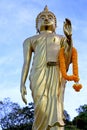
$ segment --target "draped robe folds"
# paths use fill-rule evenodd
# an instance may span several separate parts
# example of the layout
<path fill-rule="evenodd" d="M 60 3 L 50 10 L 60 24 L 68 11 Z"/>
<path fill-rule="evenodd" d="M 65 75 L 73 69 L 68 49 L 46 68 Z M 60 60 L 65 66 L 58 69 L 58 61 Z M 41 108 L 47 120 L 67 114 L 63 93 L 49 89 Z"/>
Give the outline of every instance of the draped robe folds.
<path fill-rule="evenodd" d="M 63 117 L 64 119 L 63 112 L 63 107 L 64 95 L 65 83 L 66 81 L 62 78 L 59 66 L 59 63 L 56 67 L 56 65 L 50 66 L 47 65 L 47 44 L 48 46 L 53 43 L 57 45 L 58 45 L 58 50 L 57 55 L 61 46 L 60 44 L 61 42 L 61 36 L 51 33 L 42 33 L 42 34 L 34 36 L 26 40 L 28 45 L 26 46 L 30 46 L 30 50 L 34 51 L 34 54 L 32 67 L 30 73 L 30 88 L 32 92 L 32 96 L 34 101 L 35 107 L 34 117 L 34 121 L 33 125 L 32 130 L 64 130 Z"/>

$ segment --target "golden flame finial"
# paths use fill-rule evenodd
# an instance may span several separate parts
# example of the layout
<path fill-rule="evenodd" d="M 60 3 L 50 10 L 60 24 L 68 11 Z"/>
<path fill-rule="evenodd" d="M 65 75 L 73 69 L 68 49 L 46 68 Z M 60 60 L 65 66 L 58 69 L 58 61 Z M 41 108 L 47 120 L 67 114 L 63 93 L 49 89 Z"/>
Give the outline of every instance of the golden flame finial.
<path fill-rule="evenodd" d="M 48 12 L 48 6 L 46 5 L 44 9 L 45 12 Z"/>

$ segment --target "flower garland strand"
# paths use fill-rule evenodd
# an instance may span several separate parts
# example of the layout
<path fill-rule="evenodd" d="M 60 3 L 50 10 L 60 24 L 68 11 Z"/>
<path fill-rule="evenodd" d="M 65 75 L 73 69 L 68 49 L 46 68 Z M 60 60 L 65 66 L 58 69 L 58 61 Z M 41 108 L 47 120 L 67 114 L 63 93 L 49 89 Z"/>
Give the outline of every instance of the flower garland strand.
<path fill-rule="evenodd" d="M 73 70 L 73 74 L 71 75 L 67 75 L 66 70 L 65 60 L 64 53 L 64 47 L 63 47 L 60 49 L 59 56 L 60 68 L 63 78 L 69 81 L 74 81 L 75 83 L 73 86 L 73 87 L 77 92 L 80 91 L 81 87 L 82 89 L 82 85 L 77 82 L 79 82 L 78 69 L 77 56 L 77 51 L 73 46 L 72 51 L 72 58 Z"/>

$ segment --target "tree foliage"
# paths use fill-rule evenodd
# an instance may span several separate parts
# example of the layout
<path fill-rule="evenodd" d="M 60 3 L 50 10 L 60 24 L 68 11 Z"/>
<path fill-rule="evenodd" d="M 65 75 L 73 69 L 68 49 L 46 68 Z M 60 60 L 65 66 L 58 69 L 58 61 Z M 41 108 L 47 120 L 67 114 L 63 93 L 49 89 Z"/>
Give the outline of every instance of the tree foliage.
<path fill-rule="evenodd" d="M 70 116 L 66 110 L 64 110 L 64 114 L 65 118 L 66 121 L 70 121 Z"/>
<path fill-rule="evenodd" d="M 13 111 L 13 112 L 17 111 L 20 107 L 17 103 L 13 103 L 10 99 L 11 98 L 6 98 L 2 101 L 0 101 L 0 119 L 5 117 L 6 116 L 11 112 Z"/>
<path fill-rule="evenodd" d="M 83 105 L 82 105 L 78 108 L 76 110 L 80 116 L 81 113 L 86 113 L 87 111 L 87 105 L 85 104 Z"/>
<path fill-rule="evenodd" d="M 82 130 L 87 130 L 87 105 L 86 104 L 82 106 L 81 106 L 77 109 L 75 110 L 78 112 L 78 116 L 74 118 L 73 123 L 73 124 L 77 126 L 77 128 L 78 128 Z"/>
<path fill-rule="evenodd" d="M 29 103 L 29 105 L 23 108 L 20 108 L 18 104 L 14 103 L 9 100 L 8 106 L 6 103 L 6 107 L 5 105 L 2 101 L 0 105 L 2 109 L 3 104 L 5 107 L 5 109 L 2 110 L 4 114 L 3 119 L 1 115 L 1 119 L 0 121 L 2 129 L 5 130 L 9 129 L 10 130 L 27 130 L 27 129 L 31 130 L 32 125 L 34 118 L 33 119 L 34 109 L 34 105 L 33 103 Z M 6 111 L 9 111 L 10 110 L 11 111 L 7 113 L 5 110 L 8 108 L 9 110 Z M 8 100 L 7 101 L 8 103 Z"/>

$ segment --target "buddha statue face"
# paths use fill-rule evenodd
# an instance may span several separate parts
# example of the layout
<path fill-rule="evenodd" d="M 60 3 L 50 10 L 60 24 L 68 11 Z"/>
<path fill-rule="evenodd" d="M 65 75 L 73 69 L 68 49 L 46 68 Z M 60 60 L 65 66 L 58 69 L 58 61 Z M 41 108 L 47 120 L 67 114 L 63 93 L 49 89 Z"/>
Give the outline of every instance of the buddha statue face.
<path fill-rule="evenodd" d="M 36 26 L 37 32 L 41 33 L 39 32 L 43 31 L 50 31 L 55 32 L 56 26 L 56 18 L 54 14 L 52 12 L 48 11 L 47 5 L 44 9 L 44 11 L 39 14 L 36 19 Z"/>

